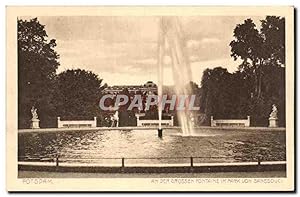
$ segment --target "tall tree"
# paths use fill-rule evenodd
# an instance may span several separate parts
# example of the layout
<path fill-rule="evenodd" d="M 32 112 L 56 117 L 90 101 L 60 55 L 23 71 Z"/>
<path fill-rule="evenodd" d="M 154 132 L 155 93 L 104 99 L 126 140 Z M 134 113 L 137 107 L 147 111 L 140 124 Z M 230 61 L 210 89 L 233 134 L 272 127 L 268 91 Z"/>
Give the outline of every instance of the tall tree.
<path fill-rule="evenodd" d="M 249 108 L 254 124 L 263 126 L 267 125 L 267 121 L 271 108 L 272 104 L 276 104 L 279 109 L 280 118 L 279 119 L 280 125 L 285 126 L 285 54 L 285 18 L 274 16 L 268 16 L 263 20 L 261 20 L 261 26 L 259 30 L 251 19 L 245 20 L 243 24 L 238 24 L 234 30 L 234 40 L 230 43 L 231 49 L 231 55 L 235 60 L 239 58 L 244 61 L 239 67 L 239 71 L 243 76 L 248 87 L 251 100 Z"/>
<path fill-rule="evenodd" d="M 28 128 L 31 117 L 30 108 L 34 106 L 38 108 L 38 112 L 41 123 L 41 127 L 46 127 L 51 126 L 51 119 L 54 115 L 52 97 L 54 89 L 54 79 L 56 75 L 56 70 L 60 64 L 58 63 L 59 56 L 54 49 L 56 47 L 56 43 L 54 39 L 48 40 L 48 36 L 45 29 L 45 26 L 40 23 L 37 18 L 29 20 L 18 19 L 17 31 L 18 47 L 18 128 Z"/>
<path fill-rule="evenodd" d="M 64 118 L 78 119 L 87 118 L 92 118 L 99 115 L 100 111 L 99 105 L 99 101 L 101 97 L 101 93 L 104 87 L 101 85 L 102 81 L 98 76 L 92 72 L 79 69 L 74 70 L 67 70 L 59 74 L 58 74 L 56 82 L 57 90 L 55 94 L 56 112 L 57 116 Z"/>
<path fill-rule="evenodd" d="M 262 54 L 263 48 L 262 49 L 263 42 L 263 38 L 260 34 L 252 20 L 253 19 L 246 19 L 243 24 L 238 24 L 234 30 L 234 40 L 230 42 L 231 50 L 231 56 L 235 59 L 241 58 L 243 61 L 239 69 L 244 70 L 250 71 L 254 76 L 254 91 L 256 96 L 259 97 L 261 96 L 261 86 L 262 72 L 261 67 L 263 63 L 263 52 Z"/>
<path fill-rule="evenodd" d="M 285 22 L 284 18 L 280 17 L 272 16 L 267 16 L 265 20 L 261 20 L 261 28 L 257 29 L 253 21 L 250 19 L 245 20 L 243 24 L 238 24 L 234 30 L 234 40 L 230 42 L 231 50 L 231 55 L 235 60 L 241 58 L 243 62 L 238 69 L 244 72 L 248 72 L 249 80 L 253 80 L 254 94 L 257 98 L 261 98 L 263 95 L 262 89 L 264 84 L 263 79 L 267 73 L 265 67 L 269 66 L 273 66 L 277 67 L 284 66 L 285 62 Z"/>

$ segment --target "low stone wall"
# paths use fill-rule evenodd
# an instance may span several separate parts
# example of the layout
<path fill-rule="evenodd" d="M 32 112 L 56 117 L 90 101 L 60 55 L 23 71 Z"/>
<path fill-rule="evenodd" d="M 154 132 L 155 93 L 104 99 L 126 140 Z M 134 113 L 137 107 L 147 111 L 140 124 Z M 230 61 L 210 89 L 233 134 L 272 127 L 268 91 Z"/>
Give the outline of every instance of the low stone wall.
<path fill-rule="evenodd" d="M 137 116 L 137 126 L 140 127 L 154 126 L 158 126 L 159 124 L 159 120 L 141 120 L 140 121 L 139 116 Z M 173 117 L 172 115 L 170 120 L 161 120 L 161 125 L 164 126 L 174 126 L 174 122 Z"/>
<path fill-rule="evenodd" d="M 88 127 L 95 128 L 97 125 L 97 119 L 98 118 L 94 117 L 94 120 L 66 120 L 62 121 L 59 116 L 57 119 L 57 122 L 58 128 L 83 128 Z"/>
<path fill-rule="evenodd" d="M 213 116 L 211 116 L 211 127 L 216 127 L 220 126 L 220 127 L 224 126 L 231 127 L 250 127 L 250 116 L 247 116 L 247 119 L 221 119 L 215 120 L 214 121 Z"/>
<path fill-rule="evenodd" d="M 275 162 L 257 163 L 254 162 L 250 163 L 234 163 L 228 164 L 224 163 L 214 164 L 213 163 L 205 165 L 185 166 L 123 166 L 125 167 L 119 166 L 104 167 L 100 166 L 88 166 L 84 165 L 76 166 L 77 165 L 72 166 L 38 165 L 18 164 L 18 170 L 23 171 L 34 171 L 57 172 L 69 172 L 92 173 L 197 173 L 220 172 L 242 172 L 279 171 L 286 171 L 286 162 Z"/>
<path fill-rule="evenodd" d="M 126 130 L 130 131 L 131 130 L 157 130 L 158 126 L 140 127 L 135 126 L 133 127 L 97 127 L 93 128 L 89 127 L 81 128 L 50 128 L 30 129 L 18 129 L 18 133 L 31 133 L 50 132 L 55 132 L 76 131 L 113 131 Z M 268 132 L 272 131 L 276 132 L 280 131 L 282 132 L 286 132 L 286 128 L 282 127 L 276 127 L 278 128 L 272 127 L 217 127 L 205 126 L 202 126 L 198 127 L 194 127 L 194 129 L 202 129 L 225 130 L 247 131 L 251 132 L 254 131 L 254 132 L 258 131 L 258 130 L 262 132 L 266 131 Z M 177 130 L 181 131 L 181 127 L 177 126 L 162 126 L 163 129 L 167 131 L 168 129 Z"/>

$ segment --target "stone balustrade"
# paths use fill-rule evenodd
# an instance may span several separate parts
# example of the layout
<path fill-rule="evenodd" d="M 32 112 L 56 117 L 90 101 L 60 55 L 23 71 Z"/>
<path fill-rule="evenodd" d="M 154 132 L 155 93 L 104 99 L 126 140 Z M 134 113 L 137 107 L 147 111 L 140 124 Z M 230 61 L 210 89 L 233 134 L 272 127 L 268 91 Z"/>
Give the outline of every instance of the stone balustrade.
<path fill-rule="evenodd" d="M 61 120 L 60 117 L 57 117 L 57 122 L 58 128 L 78 128 L 89 127 L 93 128 L 97 127 L 97 119 L 98 118 L 94 117 L 94 120 Z"/>
<path fill-rule="evenodd" d="M 220 126 L 220 127 L 224 126 L 235 127 L 250 127 L 250 116 L 247 116 L 247 119 L 219 119 L 215 120 L 214 121 L 213 116 L 211 116 L 211 127 L 216 127 Z"/>

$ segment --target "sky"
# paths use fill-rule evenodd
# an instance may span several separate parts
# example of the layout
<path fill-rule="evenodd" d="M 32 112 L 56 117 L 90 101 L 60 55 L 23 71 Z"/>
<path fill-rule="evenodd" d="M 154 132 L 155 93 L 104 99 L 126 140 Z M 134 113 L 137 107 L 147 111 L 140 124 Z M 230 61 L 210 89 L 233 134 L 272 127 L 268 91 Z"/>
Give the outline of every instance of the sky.
<path fill-rule="evenodd" d="M 158 71 L 157 66 L 157 49 L 158 47 L 159 17 L 147 16 L 120 16 L 116 17 L 108 16 L 42 16 L 37 18 L 45 27 L 49 39 L 56 39 L 57 45 L 55 49 L 60 56 L 60 65 L 57 71 L 59 73 L 65 70 L 78 68 L 88 70 L 97 74 L 103 81 L 109 85 L 140 85 L 150 80 L 157 82 Z M 193 17 L 178 17 L 182 27 L 193 77 L 193 81 L 200 84 L 203 71 L 207 68 L 213 68 L 219 66 L 227 68 L 229 72 L 234 72 L 240 63 L 232 58 L 229 44 L 233 37 L 233 31 L 236 25 L 241 23 L 249 17 L 243 16 L 197 16 Z M 164 67 L 164 85 L 173 85 L 171 65 L 167 64 Z M 250 16 L 257 25 L 263 17 Z M 165 61 L 168 62 L 168 56 Z"/>

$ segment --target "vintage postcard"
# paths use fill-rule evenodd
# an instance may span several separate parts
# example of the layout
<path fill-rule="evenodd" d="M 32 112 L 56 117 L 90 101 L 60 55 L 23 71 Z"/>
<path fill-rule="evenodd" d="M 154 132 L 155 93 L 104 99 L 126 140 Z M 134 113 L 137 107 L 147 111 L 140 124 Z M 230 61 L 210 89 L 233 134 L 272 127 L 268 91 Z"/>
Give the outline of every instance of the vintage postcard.
<path fill-rule="evenodd" d="M 7 6 L 7 191 L 229 191 L 294 191 L 294 93 L 294 8 L 290 6 L 266 7 L 138 7 L 21 7 Z"/>

